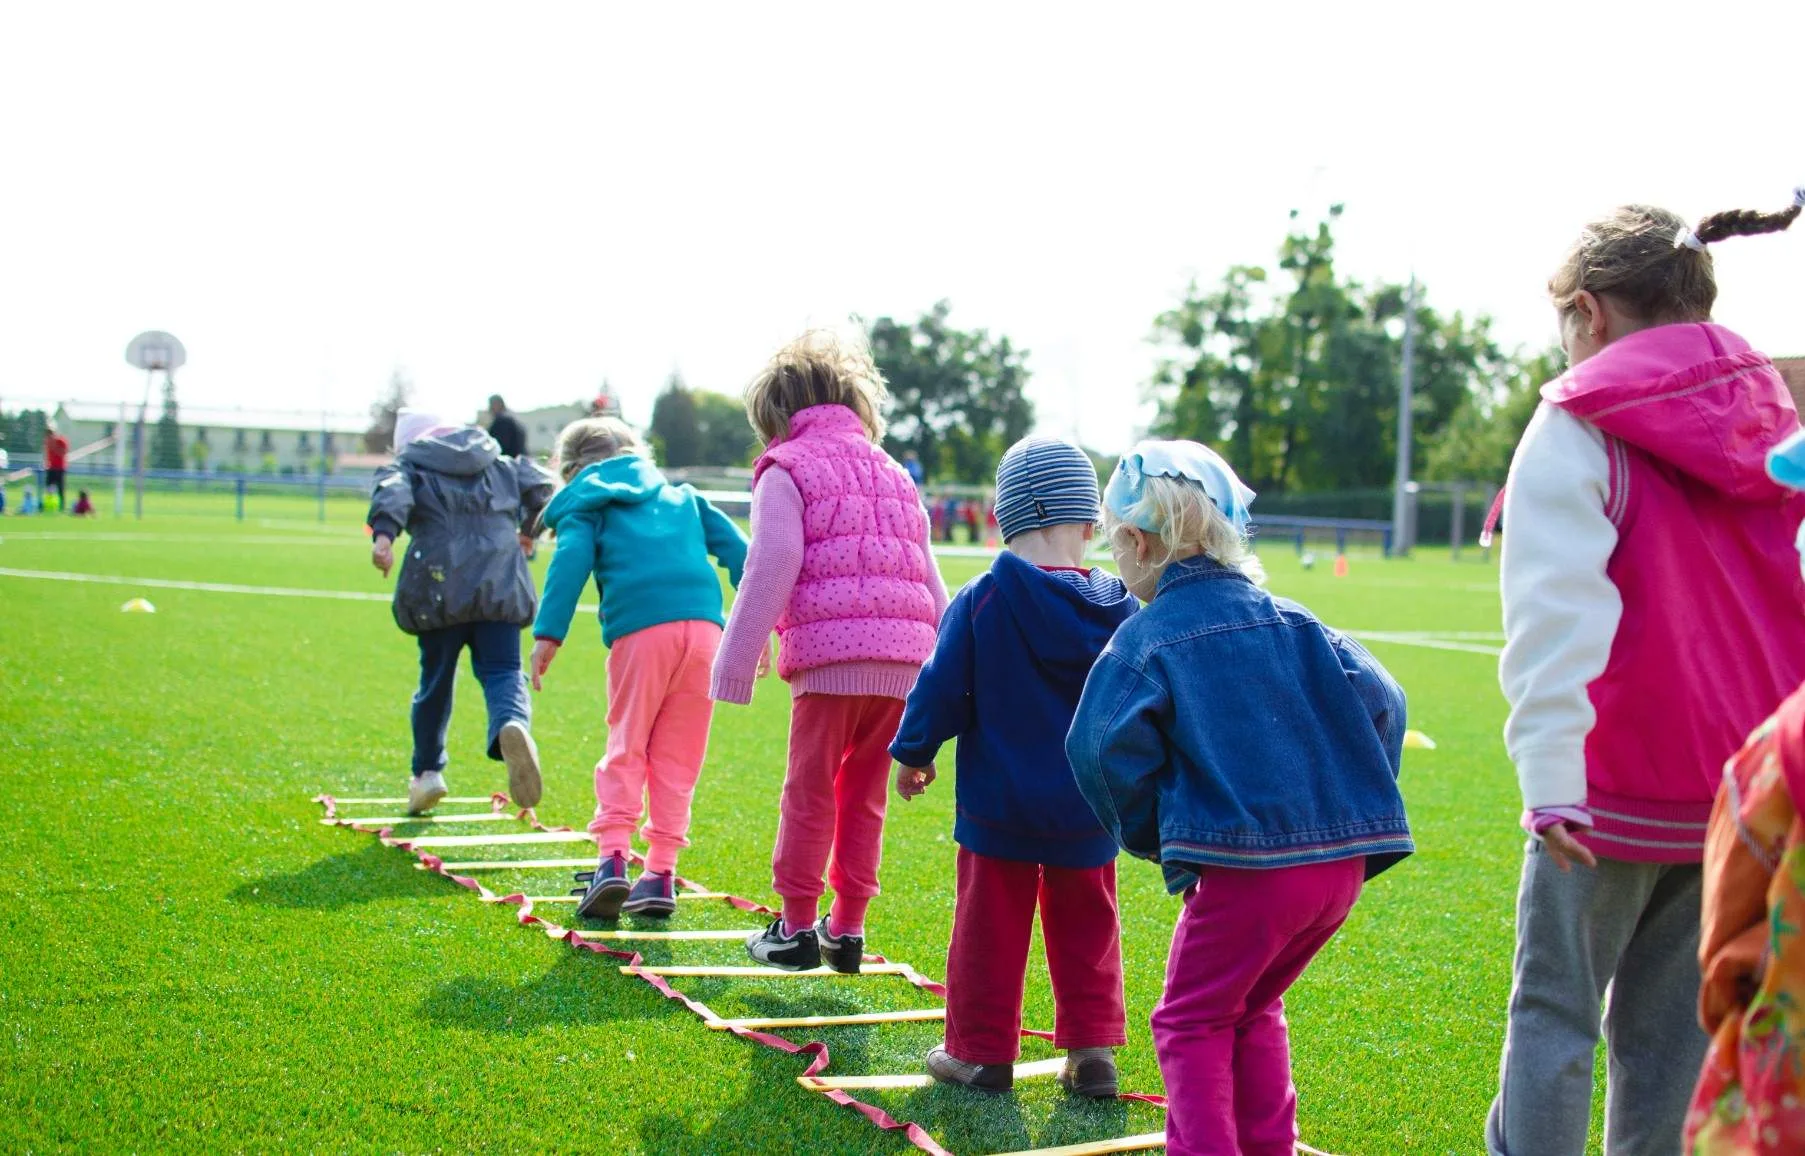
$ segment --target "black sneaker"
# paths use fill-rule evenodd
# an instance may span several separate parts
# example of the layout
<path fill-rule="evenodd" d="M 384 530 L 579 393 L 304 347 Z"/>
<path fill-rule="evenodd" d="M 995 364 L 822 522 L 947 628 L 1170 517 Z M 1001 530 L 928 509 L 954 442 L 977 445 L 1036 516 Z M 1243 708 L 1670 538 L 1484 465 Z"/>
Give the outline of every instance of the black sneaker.
<path fill-rule="evenodd" d="M 829 968 L 843 974 L 860 974 L 864 951 L 864 938 L 860 935 L 845 935 L 836 937 L 831 934 L 829 916 L 824 916 L 815 925 L 814 932 L 822 959 Z"/>
<path fill-rule="evenodd" d="M 652 917 L 665 918 L 674 914 L 676 910 L 675 885 L 673 873 L 657 873 L 646 871 L 634 883 L 622 909 L 626 913 Z"/>
<path fill-rule="evenodd" d="M 810 971 L 821 967 L 821 957 L 815 928 L 805 928 L 786 936 L 783 929 L 783 920 L 779 916 L 765 931 L 749 937 L 746 942 L 748 954 L 756 962 L 787 971 Z"/>
<path fill-rule="evenodd" d="M 603 854 L 594 872 L 579 872 L 575 877 L 578 882 L 586 882 L 588 887 L 571 892 L 582 897 L 577 906 L 577 915 L 586 918 L 609 919 L 617 917 L 628 894 L 627 862 L 624 856 L 617 854 Z"/>

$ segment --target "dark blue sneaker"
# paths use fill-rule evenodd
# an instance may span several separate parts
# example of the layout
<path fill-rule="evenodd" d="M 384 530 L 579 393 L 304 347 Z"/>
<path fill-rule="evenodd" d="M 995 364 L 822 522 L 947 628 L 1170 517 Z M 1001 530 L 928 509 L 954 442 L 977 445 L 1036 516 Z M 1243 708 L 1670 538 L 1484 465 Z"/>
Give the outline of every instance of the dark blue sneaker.
<path fill-rule="evenodd" d="M 648 871 L 643 873 L 633 885 L 622 908 L 627 913 L 651 917 L 665 918 L 673 915 L 676 909 L 674 873 L 656 873 Z"/>
<path fill-rule="evenodd" d="M 609 919 L 617 917 L 628 894 L 627 863 L 625 856 L 617 854 L 603 854 L 593 872 L 578 873 L 575 877 L 578 882 L 586 882 L 588 887 L 571 892 L 582 897 L 577 906 L 577 915 L 586 918 Z"/>
<path fill-rule="evenodd" d="M 787 971 L 813 971 L 821 966 L 821 957 L 814 927 L 803 928 L 790 935 L 784 935 L 783 920 L 780 916 L 763 932 L 750 936 L 746 942 L 748 954 L 756 962 Z"/>

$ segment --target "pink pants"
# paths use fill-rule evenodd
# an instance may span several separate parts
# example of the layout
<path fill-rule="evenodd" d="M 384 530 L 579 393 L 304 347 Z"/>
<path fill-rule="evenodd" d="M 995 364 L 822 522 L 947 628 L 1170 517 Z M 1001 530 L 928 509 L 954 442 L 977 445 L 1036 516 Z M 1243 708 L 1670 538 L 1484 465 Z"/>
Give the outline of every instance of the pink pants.
<path fill-rule="evenodd" d="M 642 814 L 650 812 L 642 832 L 648 846 L 647 870 L 666 872 L 674 870 L 679 851 L 687 846 L 693 794 L 706 751 L 713 706 L 709 693 L 710 672 L 723 630 L 712 622 L 695 620 L 660 624 L 616 639 L 608 659 L 609 707 L 606 755 L 595 767 L 596 814 L 589 826 L 603 852 L 626 853 Z"/>
<path fill-rule="evenodd" d="M 957 894 L 947 967 L 946 1049 L 956 1058 L 972 1064 L 1011 1064 L 1019 1057 L 1023 994 L 1037 902 L 1055 1004 L 1054 1047 L 1065 1050 L 1122 1046 L 1126 1041 L 1121 935 L 1116 898 L 1116 863 L 1088 869 L 1065 868 L 980 855 L 960 847 L 957 860 Z"/>
<path fill-rule="evenodd" d="M 773 889 L 783 898 L 786 923 L 808 923 L 823 889 L 823 871 L 836 894 L 837 909 L 846 900 L 845 926 L 861 926 L 865 907 L 877 893 L 890 766 L 888 747 L 897 734 L 904 702 L 890 697 L 805 694 L 794 699 L 787 773 L 782 792 L 779 826 L 773 858 Z"/>
<path fill-rule="evenodd" d="M 1172 940 L 1164 996 L 1152 1016 L 1154 1041 L 1168 1097 L 1167 1140 L 1171 1156 L 1293 1156 L 1296 1142 L 1296 1093 L 1292 1080 L 1282 996 L 1343 923 L 1363 887 L 1363 857 L 1326 863 L 1275 869 L 1208 868 L 1189 892 Z"/>

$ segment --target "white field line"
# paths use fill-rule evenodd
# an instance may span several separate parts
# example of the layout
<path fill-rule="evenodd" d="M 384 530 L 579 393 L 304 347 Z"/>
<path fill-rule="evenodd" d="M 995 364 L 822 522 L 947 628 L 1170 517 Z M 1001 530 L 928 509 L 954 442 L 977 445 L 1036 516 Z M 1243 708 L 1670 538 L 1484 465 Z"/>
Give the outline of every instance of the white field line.
<path fill-rule="evenodd" d="M 1381 632 L 1364 632 L 1348 631 L 1347 634 L 1364 642 L 1398 645 L 1499 657 L 1503 652 L 1501 647 L 1480 645 L 1469 642 L 1446 640 L 1441 638 L 1394 634 Z"/>
<path fill-rule="evenodd" d="M 387 593 L 368 591 L 356 591 L 260 586 L 137 577 L 102 575 L 57 571 L 43 571 L 0 567 L 0 578 L 13 578 L 131 586 L 151 588 L 261 596 L 389 603 L 393 597 Z M 600 609 L 598 605 L 584 603 L 577 607 L 578 612 L 594 613 Z"/>
<path fill-rule="evenodd" d="M 290 537 L 267 535 L 249 535 L 245 536 L 161 533 L 139 533 L 103 531 L 90 533 L 25 532 L 0 534 L 0 542 L 49 541 L 68 543 L 96 542 L 105 543 L 170 543 L 219 545 L 294 545 L 306 547 L 344 547 L 368 541 L 361 536 L 328 537 L 320 534 Z"/>

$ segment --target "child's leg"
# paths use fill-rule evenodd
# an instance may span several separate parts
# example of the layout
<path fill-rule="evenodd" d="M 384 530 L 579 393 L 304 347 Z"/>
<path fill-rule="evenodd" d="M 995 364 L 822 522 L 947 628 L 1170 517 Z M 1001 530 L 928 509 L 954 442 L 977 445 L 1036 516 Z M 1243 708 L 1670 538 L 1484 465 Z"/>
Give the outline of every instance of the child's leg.
<path fill-rule="evenodd" d="M 618 638 L 610 651 L 607 664 L 609 696 L 607 719 L 608 732 L 605 758 L 595 767 L 596 813 L 589 826 L 604 854 L 628 854 L 632 835 L 644 809 L 649 743 L 673 671 L 682 654 L 680 624 L 662 624 Z"/>
<path fill-rule="evenodd" d="M 827 873 L 835 894 L 829 930 L 834 934 L 863 934 L 865 914 L 871 899 L 879 893 L 878 879 L 889 782 L 889 744 L 895 739 L 904 706 L 903 700 L 878 696 L 867 696 L 857 700 L 862 704 L 834 781 L 835 823 L 832 860 Z"/>
<path fill-rule="evenodd" d="M 1115 862 L 1095 868 L 1075 869 L 1046 866 L 1041 875 L 1039 898 L 1043 937 L 1056 1006 L 1054 1047 L 1064 1050 L 1123 1046 L 1127 1040 Z"/>
<path fill-rule="evenodd" d="M 648 846 L 646 866 L 651 872 L 674 872 L 680 850 L 690 845 L 687 836 L 695 787 L 706 753 L 713 708 L 709 694 L 710 676 L 723 631 L 710 621 L 681 622 L 682 650 L 649 737 L 647 778 L 649 819 L 642 832 Z"/>
<path fill-rule="evenodd" d="M 483 686 L 488 714 L 488 757 L 499 762 L 502 758 L 499 740 L 501 729 L 511 721 L 530 728 L 531 707 L 521 661 L 521 628 L 511 623 L 483 622 L 468 626 L 473 672 Z"/>
<path fill-rule="evenodd" d="M 445 746 L 454 698 L 456 672 L 467 634 L 466 627 L 450 627 L 417 635 L 421 667 L 420 686 L 413 699 L 411 717 L 414 746 L 412 769 L 415 775 L 441 770 L 448 764 Z"/>
<path fill-rule="evenodd" d="M 1545 852 L 1539 841 L 1529 842 L 1518 898 L 1516 954 L 1499 1090 L 1488 1115 L 1486 1141 L 1492 1156 L 1556 1156 L 1584 1152 L 1591 1113 L 1594 1063 L 1604 993 L 1653 892 L 1661 867 L 1599 857 L 1596 869 L 1578 867 L 1564 873 Z M 1684 956 L 1694 978 L 1685 1018 L 1692 1018 L 1697 981 L 1696 918 L 1692 952 Z"/>
<path fill-rule="evenodd" d="M 1608 1082 L 1604 1144 L 1606 1152 L 1631 1156 L 1674 1151 L 1674 1136 L 1680 1134 L 1709 1041 L 1698 1024 L 1699 975 L 1698 960 L 1702 871 L 1698 864 L 1652 866 L 1657 880 L 1615 972 L 1604 1028 L 1608 1044 Z"/>
<path fill-rule="evenodd" d="M 825 870 L 835 842 L 835 780 L 855 726 L 862 698 L 846 696 L 805 694 L 793 700 L 788 766 L 781 796 L 779 825 L 773 855 L 773 888 L 782 899 L 785 928 L 792 932 L 815 923 Z"/>
<path fill-rule="evenodd" d="M 1170 1153 L 1257 1156 L 1291 1156 L 1295 1142 L 1294 1107 L 1279 997 L 1340 923 L 1357 895 L 1364 865 L 1357 859 L 1326 864 L 1266 870 L 1209 868 L 1186 898 L 1169 955 L 1165 992 L 1152 1017 L 1152 1029 L 1169 1102 L 1167 1134 Z M 1243 1119 L 1250 1134 L 1240 1134 Z"/>
<path fill-rule="evenodd" d="M 1039 865 L 978 855 L 962 847 L 958 850 L 956 903 L 947 966 L 946 1050 L 956 1059 L 973 1065 L 1012 1064 L 1019 1056 L 1023 993 L 1040 871 Z"/>

